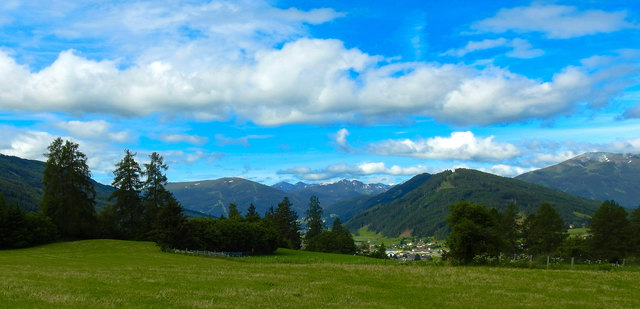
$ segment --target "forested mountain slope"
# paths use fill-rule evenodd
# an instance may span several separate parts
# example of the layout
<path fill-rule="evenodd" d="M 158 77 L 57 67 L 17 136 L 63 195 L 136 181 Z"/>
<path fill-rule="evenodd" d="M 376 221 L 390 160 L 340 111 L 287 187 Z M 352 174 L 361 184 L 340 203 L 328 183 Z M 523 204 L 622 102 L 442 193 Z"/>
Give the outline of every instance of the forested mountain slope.
<path fill-rule="evenodd" d="M 515 204 L 518 211 L 527 214 L 534 212 L 544 202 L 550 203 L 560 214 L 567 224 L 571 223 L 578 224 L 588 221 L 588 217 L 600 206 L 598 201 L 578 197 L 542 186 L 510 178 L 498 176 L 470 169 L 456 169 L 455 172 L 447 171 L 433 175 L 427 178 L 412 190 L 392 200 L 386 200 L 356 215 L 345 224 L 352 232 L 364 226 L 388 236 L 409 235 L 432 235 L 447 229 L 446 217 L 449 213 L 449 205 L 461 200 L 465 200 L 471 203 L 479 203 L 491 208 L 503 210 L 510 204 Z"/>

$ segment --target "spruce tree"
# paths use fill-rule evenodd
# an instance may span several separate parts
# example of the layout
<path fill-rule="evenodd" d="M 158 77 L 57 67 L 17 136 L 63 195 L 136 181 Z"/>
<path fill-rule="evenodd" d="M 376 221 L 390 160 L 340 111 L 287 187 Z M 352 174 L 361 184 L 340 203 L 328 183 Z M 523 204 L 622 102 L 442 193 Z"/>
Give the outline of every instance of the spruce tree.
<path fill-rule="evenodd" d="M 147 233 L 153 230 L 160 209 L 172 198 L 170 192 L 165 187 L 167 183 L 167 178 L 165 173 L 168 167 L 163 161 L 163 157 L 156 152 L 154 152 L 149 156 L 150 162 L 143 165 L 145 169 L 142 175 L 146 176 L 143 186 L 143 194 L 144 214 L 143 218 L 144 224 L 144 232 Z"/>
<path fill-rule="evenodd" d="M 140 178 L 142 172 L 140 167 L 134 158 L 136 154 L 131 152 L 127 149 L 122 160 L 116 164 L 116 169 L 113 171 L 114 177 L 112 184 L 117 189 L 109 196 L 109 200 L 115 200 L 115 204 L 113 205 L 113 209 L 117 218 L 117 227 L 122 233 L 125 239 L 141 239 L 144 233 L 143 228 L 143 217 L 144 209 L 141 202 L 140 193 L 142 186 Z"/>
<path fill-rule="evenodd" d="M 316 196 L 312 196 L 309 203 L 309 207 L 306 213 L 307 217 L 305 219 L 308 229 L 305 235 L 305 242 L 307 250 L 313 251 L 317 250 L 316 245 L 314 242 L 315 238 L 321 233 L 324 228 L 324 223 L 322 220 L 322 213 L 323 211 L 318 198 Z"/>
<path fill-rule="evenodd" d="M 187 227 L 187 220 L 183 212 L 183 208 L 182 207 L 173 196 L 169 196 L 166 202 L 159 210 L 153 234 L 154 240 L 163 250 L 166 250 L 174 248 L 184 248 L 189 246 L 189 231 Z"/>
<path fill-rule="evenodd" d="M 287 247 L 293 249 L 301 249 L 300 227 L 297 221 L 298 218 L 296 213 L 291 209 L 292 205 L 288 198 L 286 197 L 279 203 L 273 215 L 273 221 L 283 237 Z"/>
<path fill-rule="evenodd" d="M 248 208 L 245 218 L 248 222 L 256 222 L 260 220 L 260 216 L 257 212 L 255 207 L 252 202 Z"/>
<path fill-rule="evenodd" d="M 78 145 L 69 141 L 64 141 L 58 137 L 48 147 L 49 152 L 45 154 L 47 158 L 43 175 L 43 192 L 41 212 L 50 218 L 64 238 L 85 238 L 93 236 L 95 223 L 95 193 L 85 155 L 78 150 Z"/>
<path fill-rule="evenodd" d="M 531 254 L 545 254 L 552 253 L 559 248 L 567 237 L 564 221 L 557 211 L 549 203 L 543 203 L 539 208 L 537 213 L 529 215 L 525 222 L 525 244 Z"/>

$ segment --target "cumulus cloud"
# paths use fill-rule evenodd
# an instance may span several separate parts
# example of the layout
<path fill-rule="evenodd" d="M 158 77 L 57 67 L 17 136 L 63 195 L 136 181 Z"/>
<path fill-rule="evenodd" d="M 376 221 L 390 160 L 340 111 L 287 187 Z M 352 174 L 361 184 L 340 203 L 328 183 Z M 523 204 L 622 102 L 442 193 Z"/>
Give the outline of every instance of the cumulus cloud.
<path fill-rule="evenodd" d="M 8 126 L 2 126 L 0 128 L 3 132 L 0 138 L 0 153 L 7 155 L 36 160 L 45 160 L 44 153 L 47 153 L 47 148 L 56 137 L 46 132 L 30 130 L 23 130 Z"/>
<path fill-rule="evenodd" d="M 334 144 L 336 145 L 338 149 L 344 152 L 351 152 L 355 151 L 355 148 L 354 148 L 348 143 L 347 138 L 348 137 L 350 133 L 347 129 L 343 128 L 344 129 L 341 129 L 333 135 L 334 140 Z"/>
<path fill-rule="evenodd" d="M 116 132 L 110 132 L 111 124 L 103 120 L 87 121 L 83 121 L 71 120 L 73 121 L 60 122 L 55 125 L 57 127 L 66 130 L 70 135 L 78 138 L 97 139 L 105 139 L 118 142 L 126 142 L 129 138 L 129 131 L 125 130 Z"/>
<path fill-rule="evenodd" d="M 517 33 L 538 32 L 544 33 L 548 38 L 563 39 L 603 33 L 608 33 L 630 28 L 637 28 L 637 25 L 626 20 L 628 13 L 624 11 L 610 12 L 599 10 L 590 10 L 582 11 L 573 6 L 553 5 L 534 4 L 527 7 L 519 7 L 508 9 L 502 9 L 493 17 L 474 23 L 471 29 L 482 32 L 502 33 L 512 31 Z"/>
<path fill-rule="evenodd" d="M 208 142 L 208 138 L 201 136 L 196 135 L 180 134 L 165 134 L 159 137 L 163 142 L 176 143 L 184 142 L 196 145 L 202 145 Z"/>
<path fill-rule="evenodd" d="M 391 175 L 395 176 L 406 175 L 414 175 L 427 172 L 427 167 L 420 165 L 408 167 L 403 167 L 396 165 L 389 167 L 383 162 L 372 162 L 368 163 L 363 163 L 356 165 L 341 164 L 331 165 L 324 168 L 315 170 L 308 167 L 296 167 L 278 171 L 278 174 L 285 175 L 292 175 L 300 179 L 312 181 L 318 181 L 339 178 L 348 178 L 365 176 L 370 175 Z"/>
<path fill-rule="evenodd" d="M 405 156 L 428 159 L 462 160 L 485 161 L 492 161 L 512 158 L 520 155 L 519 149 L 514 145 L 507 143 L 494 142 L 494 136 L 483 138 L 479 138 L 469 131 L 465 132 L 455 132 L 451 133 L 450 137 L 435 137 L 426 139 L 410 140 L 412 139 L 387 140 L 370 146 L 370 151 L 375 154 L 386 155 Z"/>

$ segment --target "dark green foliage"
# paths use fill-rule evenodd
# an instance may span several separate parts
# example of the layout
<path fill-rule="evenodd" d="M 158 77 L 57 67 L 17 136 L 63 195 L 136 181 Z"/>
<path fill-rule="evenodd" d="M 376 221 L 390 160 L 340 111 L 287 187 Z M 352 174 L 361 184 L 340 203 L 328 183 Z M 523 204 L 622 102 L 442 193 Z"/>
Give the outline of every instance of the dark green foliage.
<path fill-rule="evenodd" d="M 305 223 L 306 223 L 308 229 L 305 235 L 305 242 L 307 242 L 320 234 L 320 233 L 324 228 L 324 223 L 322 219 L 322 213 L 323 211 L 318 198 L 315 196 L 311 196 L 309 203 L 309 207 L 306 213 Z"/>
<path fill-rule="evenodd" d="M 561 255 L 567 259 L 574 258 L 583 260 L 593 257 L 589 249 L 589 240 L 581 237 L 570 237 L 565 240 L 560 248 Z"/>
<path fill-rule="evenodd" d="M 382 244 L 374 251 L 369 254 L 369 258 L 370 257 L 381 259 L 388 259 L 388 257 L 386 254 L 386 247 L 384 243 L 380 243 Z"/>
<path fill-rule="evenodd" d="M 158 213 L 162 207 L 171 202 L 173 198 L 170 193 L 165 187 L 167 183 L 167 178 L 165 172 L 169 167 L 163 162 L 163 157 L 156 152 L 154 152 L 149 156 L 150 162 L 143 165 L 145 169 L 143 173 L 146 178 L 142 185 L 142 198 L 144 210 L 143 218 L 145 237 L 150 231 L 154 230 L 154 225 L 158 219 Z"/>
<path fill-rule="evenodd" d="M 61 138 L 56 138 L 48 148 L 49 153 L 45 154 L 47 160 L 43 176 L 43 194 L 41 212 L 52 220 L 63 237 L 68 238 L 87 238 L 93 236 L 96 221 L 94 208 L 95 202 L 95 192 L 93 184 L 90 179 L 90 172 L 86 162 L 86 156 L 78 150 L 78 145 L 69 141 L 63 142 Z"/>
<path fill-rule="evenodd" d="M 506 240 L 500 236 L 500 224 L 485 206 L 478 204 L 471 204 L 465 201 L 461 201 L 450 206 L 451 212 L 447 219 L 451 228 L 451 232 L 447 239 L 447 244 L 450 250 L 449 255 L 455 263 L 466 264 L 470 263 L 476 255 L 482 255 L 497 256 L 505 246 Z"/>
<path fill-rule="evenodd" d="M 400 198 L 375 205 L 357 215 L 344 225 L 352 231 L 367 225 L 369 229 L 387 236 L 397 236 L 403 233 L 411 232 L 413 236 L 430 236 L 447 226 L 446 218 L 449 213 L 449 205 L 461 200 L 484 205 L 503 211 L 511 204 L 515 204 L 518 210 L 526 214 L 534 213 L 542 203 L 547 202 L 555 205 L 556 209 L 567 223 L 579 224 L 588 222 L 584 215 L 591 215 L 597 208 L 599 202 L 577 197 L 538 185 L 468 169 L 456 169 L 456 172 L 446 171 L 429 177 L 411 191 L 401 194 Z M 394 192 L 395 187 L 388 191 L 385 195 Z"/>
<path fill-rule="evenodd" d="M 276 250 L 280 241 L 280 236 L 276 228 L 265 220 L 261 220 L 254 222 L 250 222 L 242 220 L 230 220 L 210 218 L 196 218 L 188 221 L 187 225 L 191 234 L 190 249 L 205 250 L 219 252 L 245 252 L 253 254 L 260 254 L 271 253 Z"/>
<path fill-rule="evenodd" d="M 233 203 L 232 202 L 229 206 L 229 211 L 228 215 L 229 219 L 232 219 L 237 220 L 242 219 L 242 215 L 241 214 L 238 210 L 237 205 Z"/>
<path fill-rule="evenodd" d="M 0 249 L 20 248 L 42 244 L 51 242 L 57 239 L 57 229 L 50 219 L 44 215 L 31 212 L 27 214 L 16 205 L 6 206 L 3 195 L 0 193 Z"/>
<path fill-rule="evenodd" d="M 640 206 L 633 210 L 630 217 L 631 239 L 631 246 L 630 244 L 631 251 L 634 255 L 640 257 Z"/>
<path fill-rule="evenodd" d="M 598 152 L 596 153 L 587 153 L 555 165 L 523 174 L 515 178 L 525 181 L 542 185 L 576 195 L 601 201 L 610 200 L 615 200 L 625 207 L 634 207 L 640 204 L 640 190 L 637 189 L 640 182 L 640 155 L 634 154 L 621 154 Z"/>
<path fill-rule="evenodd" d="M 331 230 L 322 230 L 313 237 L 307 240 L 307 245 L 306 249 L 310 251 L 314 251 L 331 253 L 352 254 L 356 254 L 356 247 L 351 233 L 347 229 L 343 228 L 339 218 L 336 218 L 333 223 L 333 226 Z"/>
<path fill-rule="evenodd" d="M 174 248 L 181 248 L 190 244 L 190 234 L 187 223 L 187 220 L 183 212 L 181 205 L 173 197 L 169 196 L 158 211 L 157 218 L 153 232 L 152 230 L 153 239 L 161 248 L 163 250 Z"/>
<path fill-rule="evenodd" d="M 591 231 L 592 235 L 591 242 L 591 250 L 595 256 L 606 259 L 610 262 L 620 262 L 630 251 L 631 238 L 630 236 L 632 229 L 628 219 L 626 210 L 613 201 L 604 201 L 592 217 Z"/>
<path fill-rule="evenodd" d="M 245 218 L 246 220 L 250 222 L 254 222 L 259 220 L 260 219 L 260 215 L 258 214 L 254 205 L 252 204 L 251 203 L 248 209 Z"/>
<path fill-rule="evenodd" d="M 296 213 L 292 209 L 292 204 L 286 196 L 278 205 L 273 214 L 271 219 L 283 238 L 283 245 L 288 248 L 293 249 L 300 249 L 301 245 L 300 227 L 297 221 L 298 218 Z"/>
<path fill-rule="evenodd" d="M 500 225 L 500 229 L 499 229 L 501 236 L 506 240 L 505 246 L 503 250 L 505 254 L 512 255 L 519 252 L 519 244 L 518 240 L 520 239 L 522 232 L 522 225 L 518 222 L 520 222 L 520 216 L 516 210 L 515 204 L 510 204 L 507 208 L 503 213 L 499 214 L 498 221 Z"/>
<path fill-rule="evenodd" d="M 529 215 L 526 219 L 524 229 L 525 246 L 530 254 L 536 255 L 541 254 L 546 254 L 555 252 L 562 244 L 567 237 L 567 235 L 564 221 L 551 205 L 547 203 L 543 203 L 539 208 L 537 213 Z"/>
<path fill-rule="evenodd" d="M 127 149 L 122 160 L 116 164 L 116 169 L 113 171 L 114 177 L 112 184 L 116 189 L 108 199 L 115 200 L 113 208 L 116 218 L 116 229 L 119 230 L 125 239 L 142 239 L 144 235 L 144 209 L 140 195 L 142 187 L 142 183 L 140 179 L 142 172 L 140 167 L 134 158 L 136 154 L 131 152 Z"/>

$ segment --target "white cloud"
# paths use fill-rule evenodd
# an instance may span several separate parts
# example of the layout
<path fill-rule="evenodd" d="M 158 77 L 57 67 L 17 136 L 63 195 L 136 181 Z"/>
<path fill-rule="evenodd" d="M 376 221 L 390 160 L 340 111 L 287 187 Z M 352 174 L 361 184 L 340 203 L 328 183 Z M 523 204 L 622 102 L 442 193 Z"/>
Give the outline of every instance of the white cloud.
<path fill-rule="evenodd" d="M 621 90 L 619 80 L 637 75 L 637 68 L 619 71 L 617 67 L 566 67 L 547 81 L 529 78 L 502 68 L 419 62 L 399 62 L 367 54 L 355 48 L 348 49 L 339 40 L 305 39 L 305 25 L 325 22 L 340 17 L 341 13 L 326 9 L 305 11 L 273 8 L 263 1 L 229 2 L 215 1 L 200 5 L 168 1 L 162 5 L 134 2 L 124 4 L 98 5 L 85 14 L 79 13 L 83 5 L 68 1 L 58 16 L 81 16 L 79 21 L 69 25 L 62 22 L 52 26 L 51 33 L 68 38 L 91 38 L 112 43 L 130 52 L 122 58 L 98 61 L 71 50 L 61 52 L 53 63 L 38 70 L 17 63 L 8 52 L 0 50 L 0 100 L 4 111 L 48 111 L 68 113 L 106 113 L 130 117 L 162 113 L 204 120 L 225 120 L 236 118 L 267 126 L 297 123 L 364 123 L 391 122 L 411 117 L 429 117 L 441 122 L 464 126 L 516 122 L 531 119 L 546 119 L 569 113 L 586 101 L 600 107 Z M 535 57 L 541 53 L 526 41 L 515 39 L 507 42 L 514 49 L 507 54 L 514 57 Z M 468 47 L 476 50 L 503 43 L 499 40 Z"/>
<path fill-rule="evenodd" d="M 28 130 L 24 130 L 7 126 L 0 127 L 3 132 L 0 138 L 0 153 L 7 155 L 20 157 L 22 158 L 42 161 L 47 159 L 43 155 L 48 152 L 47 148 L 56 137 L 46 132 Z"/>
<path fill-rule="evenodd" d="M 610 147 L 611 151 L 619 152 L 624 153 L 640 153 L 640 138 L 636 139 L 633 139 L 621 141 L 615 141 L 610 144 L 611 148 Z"/>
<path fill-rule="evenodd" d="M 458 57 L 462 57 L 472 52 L 504 47 L 513 49 L 506 54 L 506 56 L 514 58 L 525 58 L 525 59 L 538 57 L 543 55 L 544 51 L 540 49 L 533 49 L 531 44 L 527 40 L 516 38 L 512 40 L 508 40 L 504 38 L 500 38 L 496 39 L 487 39 L 480 41 L 471 41 L 466 44 L 465 47 L 458 49 L 451 49 L 441 55 L 446 55 Z"/>
<path fill-rule="evenodd" d="M 498 175 L 508 177 L 513 177 L 527 172 L 533 170 L 533 168 L 525 168 L 518 166 L 514 166 L 502 164 L 492 165 L 490 169 L 480 169 L 487 172 Z"/>
<path fill-rule="evenodd" d="M 638 28 L 635 24 L 626 21 L 627 15 L 626 11 L 608 12 L 597 10 L 591 10 L 581 11 L 571 6 L 534 4 L 527 7 L 519 7 L 508 9 L 502 9 L 493 17 L 474 23 L 472 29 L 482 32 L 502 33 L 512 31 L 517 33 L 542 32 L 549 38 L 562 39 L 602 33 L 609 33 L 628 28 Z"/>
<path fill-rule="evenodd" d="M 208 138 L 196 135 L 180 134 L 165 134 L 161 136 L 160 135 L 160 139 L 165 142 L 172 143 L 178 143 L 183 142 L 190 143 L 196 145 L 202 145 L 208 142 Z"/>
<path fill-rule="evenodd" d="M 344 128 L 343 128 L 336 132 L 333 136 L 335 142 L 334 142 L 338 149 L 344 152 L 351 152 L 355 151 L 355 148 L 354 148 L 348 143 L 347 138 L 350 134 L 348 130 Z"/>
<path fill-rule="evenodd" d="M 406 139 L 394 140 L 392 139 L 375 144 L 370 145 L 370 152 L 377 154 L 384 155 L 405 156 L 429 159 L 460 160 L 485 161 L 492 161 L 512 158 L 521 154 L 517 147 L 511 144 L 505 143 L 493 142 L 494 136 L 483 138 L 478 138 L 470 131 L 465 132 L 453 132 L 450 137 L 437 137 L 416 140 Z"/>
<path fill-rule="evenodd" d="M 292 175 L 303 180 L 315 181 L 326 180 L 341 178 L 350 178 L 371 175 L 386 175 L 401 176 L 414 175 L 427 172 L 428 168 L 422 165 L 403 167 L 396 165 L 389 167 L 383 162 L 372 162 L 368 163 L 363 163 L 356 165 L 338 164 L 328 166 L 322 169 L 314 170 L 308 167 L 296 167 L 284 170 L 278 171 L 278 174 L 285 175 Z"/>
<path fill-rule="evenodd" d="M 274 137 L 271 135 L 251 135 L 235 138 L 227 137 L 221 134 L 216 134 L 215 137 L 217 146 L 236 145 L 241 145 L 245 147 L 250 147 L 249 140 L 252 139 L 264 139 Z"/>
<path fill-rule="evenodd" d="M 108 132 L 112 125 L 103 120 L 87 121 L 83 121 L 71 120 L 73 121 L 60 122 L 55 125 L 57 127 L 65 130 L 72 136 L 78 138 L 97 139 L 104 140 L 105 138 L 112 141 L 121 142 L 126 142 L 129 138 L 129 131 Z"/>

